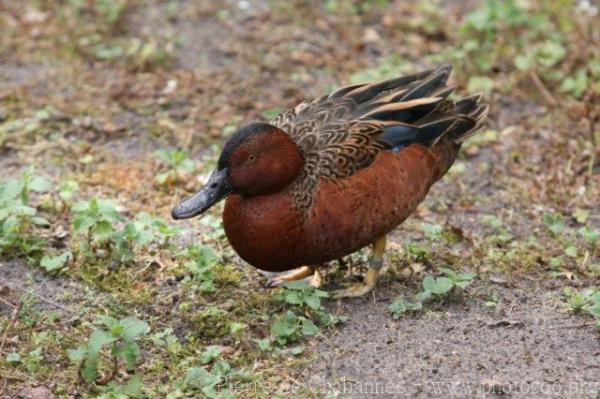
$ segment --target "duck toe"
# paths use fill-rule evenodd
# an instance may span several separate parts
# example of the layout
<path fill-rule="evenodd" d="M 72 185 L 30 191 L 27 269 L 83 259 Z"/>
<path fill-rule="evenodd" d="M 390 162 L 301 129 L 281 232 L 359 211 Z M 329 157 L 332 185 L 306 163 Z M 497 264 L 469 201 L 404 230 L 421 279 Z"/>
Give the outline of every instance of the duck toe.
<path fill-rule="evenodd" d="M 281 286 L 283 283 L 288 282 L 300 280 L 305 278 L 313 274 L 314 270 L 311 266 L 304 266 L 286 273 L 278 275 L 274 277 L 269 279 L 266 284 L 266 288 L 273 288 Z"/>

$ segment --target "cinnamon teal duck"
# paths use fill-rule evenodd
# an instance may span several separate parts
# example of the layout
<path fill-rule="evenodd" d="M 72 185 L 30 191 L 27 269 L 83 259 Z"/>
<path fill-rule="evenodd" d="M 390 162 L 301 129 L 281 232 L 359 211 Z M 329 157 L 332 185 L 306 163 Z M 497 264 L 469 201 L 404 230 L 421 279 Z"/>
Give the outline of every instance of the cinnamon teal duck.
<path fill-rule="evenodd" d="M 435 182 L 444 176 L 454 161 L 462 142 L 474 134 L 486 118 L 488 105 L 481 102 L 481 95 L 474 95 L 454 102 L 448 98 L 454 87 L 446 84 L 452 66 L 443 66 L 435 69 L 379 82 L 347 86 L 321 98 L 305 101 L 281 114 L 268 123 L 252 123 L 238 130 L 225 144 L 216 168 L 204 188 L 172 209 L 173 219 L 184 219 L 199 215 L 221 200 L 226 198 L 223 216 L 224 228 L 229 241 L 240 257 L 256 268 L 271 272 L 294 271 L 278 276 L 272 284 L 304 278 L 314 273 L 313 284 L 321 282 L 319 268 L 329 261 L 341 258 L 369 245 L 374 247 L 364 281 L 335 292 L 336 297 L 363 295 L 373 289 L 382 266 L 387 234 L 411 215 Z"/>

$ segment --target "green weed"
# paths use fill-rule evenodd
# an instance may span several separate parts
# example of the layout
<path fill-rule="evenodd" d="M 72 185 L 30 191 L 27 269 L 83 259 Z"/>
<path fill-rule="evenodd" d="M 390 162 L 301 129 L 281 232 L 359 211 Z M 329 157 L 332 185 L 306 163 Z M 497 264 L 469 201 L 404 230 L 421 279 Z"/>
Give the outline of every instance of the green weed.
<path fill-rule="evenodd" d="M 49 273 L 53 273 L 57 272 L 61 270 L 66 266 L 68 262 L 72 257 L 71 251 L 66 251 L 60 255 L 54 256 L 44 255 L 40 261 L 40 265 L 45 271 Z"/>
<path fill-rule="evenodd" d="M 173 328 L 169 327 L 163 330 L 156 333 L 152 334 L 149 338 L 155 346 L 164 348 L 173 356 L 177 355 L 182 352 L 183 347 L 177 338 L 173 333 Z"/>
<path fill-rule="evenodd" d="M 487 76 L 492 70 L 513 70 L 511 83 L 515 83 L 528 79 L 539 81 L 538 86 L 546 83 L 578 100 L 589 87 L 599 93 L 600 62 L 597 55 L 580 60 L 576 67 L 569 65 L 569 54 L 575 51 L 572 44 L 578 40 L 585 40 L 585 30 L 575 30 L 576 23 L 584 23 L 573 17 L 574 12 L 572 4 L 568 2 L 553 2 L 545 1 L 534 3 L 515 0 L 486 0 L 467 15 L 458 30 L 446 30 L 448 36 L 456 36 L 460 45 L 430 57 L 433 64 L 451 59 L 457 64 L 462 65 L 465 70 L 458 73 L 470 74 L 467 85 L 469 91 L 480 91 L 488 93 L 495 89 L 504 90 L 510 89 L 511 84 L 496 87 L 497 80 Z"/>
<path fill-rule="evenodd" d="M 127 263 L 133 261 L 132 243 L 134 236 L 134 232 L 129 228 L 127 232 L 124 227 L 120 229 L 116 226 L 123 223 L 125 219 L 119 213 L 116 205 L 112 200 L 94 199 L 87 201 L 81 202 L 72 207 L 73 219 L 73 233 L 77 236 L 84 236 L 86 240 L 78 240 L 78 250 L 88 258 L 105 257 L 112 257 L 120 263 Z"/>
<path fill-rule="evenodd" d="M 187 151 L 179 150 L 168 150 L 162 149 L 155 152 L 156 157 L 162 162 L 167 170 L 157 175 L 155 181 L 162 186 L 170 186 L 187 180 L 190 174 L 194 173 L 196 170 L 196 164 L 189 158 L 189 154 Z"/>
<path fill-rule="evenodd" d="M 42 177 L 34 175 L 34 168 L 28 168 L 19 179 L 12 179 L 0 184 L 0 256 L 6 256 L 25 257 L 32 262 L 40 256 L 45 245 L 45 241 L 37 234 L 37 227 L 45 227 L 50 225 L 48 220 L 38 215 L 38 209 L 30 203 L 30 197 L 32 192 L 42 193 L 48 191 L 51 185 L 50 181 Z"/>
<path fill-rule="evenodd" d="M 101 42 L 92 47 L 88 50 L 91 56 L 101 61 L 122 62 L 130 69 L 143 71 L 151 69 L 155 67 L 168 65 L 172 58 L 171 51 L 168 49 L 169 45 L 161 43 L 155 40 L 146 41 L 139 38 L 126 38 L 122 39 L 115 39 L 107 43 Z"/>
<path fill-rule="evenodd" d="M 423 224 L 422 225 L 422 229 L 427 239 L 432 241 L 436 241 L 440 239 L 444 230 L 442 225 L 436 224 L 429 224 L 425 223 Z"/>
<path fill-rule="evenodd" d="M 213 272 L 215 267 L 219 262 L 218 258 L 210 247 L 194 245 L 187 248 L 184 254 L 186 257 L 191 258 L 189 261 L 185 262 L 184 267 L 189 270 L 192 274 L 194 282 L 198 283 L 201 292 L 215 292 L 215 276 Z"/>
<path fill-rule="evenodd" d="M 322 305 L 321 301 L 330 295 L 326 292 L 315 288 L 302 281 L 293 282 L 285 283 L 280 291 L 274 294 L 273 298 L 275 302 L 289 309 L 284 313 L 276 316 L 271 327 L 271 335 L 274 341 L 281 346 L 298 341 L 302 336 L 312 336 L 318 333 L 320 330 L 319 326 L 324 327 L 332 326 L 345 320 L 343 317 L 331 315 Z M 266 347 L 265 342 L 261 346 Z"/>
<path fill-rule="evenodd" d="M 101 377 L 100 368 L 101 353 L 103 349 L 109 348 L 112 361 L 111 371 L 113 378 L 116 374 L 119 366 L 119 359 L 124 361 L 126 370 L 130 372 L 134 371 L 139 358 L 140 350 L 137 340 L 149 332 L 150 328 L 146 322 L 132 317 L 128 317 L 120 320 L 115 319 L 109 316 L 102 316 L 98 320 L 101 327 L 94 331 L 86 344 L 76 349 L 69 351 L 69 357 L 71 361 L 78 364 L 80 368 L 80 373 L 84 380 L 90 383 L 96 381 Z"/>
<path fill-rule="evenodd" d="M 120 21 L 127 9 L 127 2 L 123 0 L 95 0 L 94 5 L 95 8 L 100 14 L 108 26 L 113 27 Z"/>
<path fill-rule="evenodd" d="M 565 229 L 565 222 L 564 217 L 560 214 L 556 214 L 546 213 L 543 217 L 544 223 L 548 229 L 555 236 L 560 235 Z"/>
<path fill-rule="evenodd" d="M 579 292 L 568 288 L 564 290 L 564 296 L 566 301 L 567 309 L 575 313 L 579 313 L 583 311 L 586 311 L 596 306 L 597 310 L 600 305 L 600 294 L 597 290 L 587 289 Z M 598 317 L 600 317 L 600 313 L 598 313 Z"/>
<path fill-rule="evenodd" d="M 425 303 L 431 300 L 440 300 L 450 295 L 452 292 L 465 290 L 473 281 L 477 274 L 471 272 L 459 273 L 447 268 L 438 268 L 445 276 L 435 278 L 431 276 L 427 276 L 423 279 L 422 286 L 422 290 L 417 293 L 413 302 L 407 301 L 400 297 L 390 304 L 389 309 L 395 319 L 399 318 L 408 313 L 421 311 Z"/>
<path fill-rule="evenodd" d="M 487 239 L 493 244 L 504 245 L 508 243 L 513 240 L 513 236 L 508 228 L 504 226 L 503 221 L 499 218 L 495 216 L 489 215 L 485 215 L 482 219 L 483 223 L 493 228 L 495 233 L 489 234 Z"/>
<path fill-rule="evenodd" d="M 600 292 L 597 288 L 591 289 L 586 289 L 579 292 L 569 288 L 564 290 L 564 295 L 566 302 L 566 306 L 568 310 L 574 313 L 584 313 L 592 317 L 596 320 L 595 326 L 598 333 L 600 333 Z"/>
<path fill-rule="evenodd" d="M 173 227 L 158 218 L 153 217 L 146 213 L 140 213 L 133 221 L 127 222 L 117 209 L 116 203 L 110 200 L 98 199 L 94 198 L 88 201 L 81 202 L 73 206 L 72 210 L 73 216 L 73 233 L 87 240 L 78 240 L 76 250 L 88 258 L 94 259 L 99 258 L 110 258 L 120 264 L 127 264 L 135 261 L 135 250 L 146 249 L 152 243 L 156 244 L 159 248 L 167 246 L 170 238 L 180 233 L 182 229 Z"/>
<path fill-rule="evenodd" d="M 184 392 L 190 393 L 200 391 L 203 397 L 210 398 L 221 398 L 223 399 L 236 397 L 228 386 L 236 385 L 250 380 L 249 374 L 233 369 L 229 363 L 221 359 L 219 353 L 213 352 L 208 363 L 217 360 L 210 368 L 200 367 L 192 367 L 188 369 L 184 378 L 178 385 L 178 389 L 170 393 L 168 397 L 174 398 L 178 397 L 182 397 Z"/>

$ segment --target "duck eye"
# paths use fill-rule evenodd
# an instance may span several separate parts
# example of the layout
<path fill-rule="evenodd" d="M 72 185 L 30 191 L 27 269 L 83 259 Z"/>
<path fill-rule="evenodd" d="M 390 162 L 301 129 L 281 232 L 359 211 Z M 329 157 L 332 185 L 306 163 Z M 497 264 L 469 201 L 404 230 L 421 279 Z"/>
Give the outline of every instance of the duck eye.
<path fill-rule="evenodd" d="M 256 160 L 256 156 L 253 154 L 252 154 L 248 156 L 248 161 L 250 162 L 254 162 Z"/>

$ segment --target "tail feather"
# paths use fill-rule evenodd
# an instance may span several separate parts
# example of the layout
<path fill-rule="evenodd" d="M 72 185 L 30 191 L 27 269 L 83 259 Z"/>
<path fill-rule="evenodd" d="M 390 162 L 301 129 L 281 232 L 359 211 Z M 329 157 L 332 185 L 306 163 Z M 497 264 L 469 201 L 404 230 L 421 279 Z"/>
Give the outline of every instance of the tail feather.
<path fill-rule="evenodd" d="M 442 137 L 447 137 L 458 146 L 465 140 L 473 135 L 481 126 L 487 115 L 488 105 L 481 102 L 482 97 L 479 93 L 454 102 L 447 98 L 455 88 L 446 84 L 451 71 L 451 65 L 446 65 L 439 68 L 410 76 L 357 87 L 345 94 L 357 101 L 356 118 L 371 121 L 384 125 L 384 132 L 381 136 L 381 141 L 393 148 L 414 142 L 434 146 Z"/>
<path fill-rule="evenodd" d="M 421 82 L 400 99 L 400 101 L 409 101 L 417 98 L 421 98 L 427 96 L 435 90 L 441 87 L 445 87 L 447 80 L 452 69 L 450 65 L 446 65 L 441 67 L 437 69 L 432 73 L 430 77 Z"/>
<path fill-rule="evenodd" d="M 476 134 L 486 120 L 489 109 L 489 105 L 477 103 L 477 104 L 473 111 L 468 114 L 469 119 L 475 122 L 474 126 L 469 128 L 454 132 L 452 137 L 455 142 L 459 144 L 463 143 L 466 140 Z"/>
<path fill-rule="evenodd" d="M 422 98 L 403 102 L 391 103 L 380 106 L 368 113 L 363 118 L 386 121 L 400 121 L 404 123 L 411 123 L 419 119 L 433 111 L 438 105 L 442 98 L 434 97 Z"/>
<path fill-rule="evenodd" d="M 429 70 L 385 81 L 361 85 L 348 92 L 341 94 L 352 98 L 357 104 L 361 104 L 376 99 L 377 97 L 394 90 L 407 88 L 406 86 L 420 81 L 434 72 L 434 70 Z M 342 96 L 335 92 L 330 95 L 330 98 L 337 98 Z"/>

